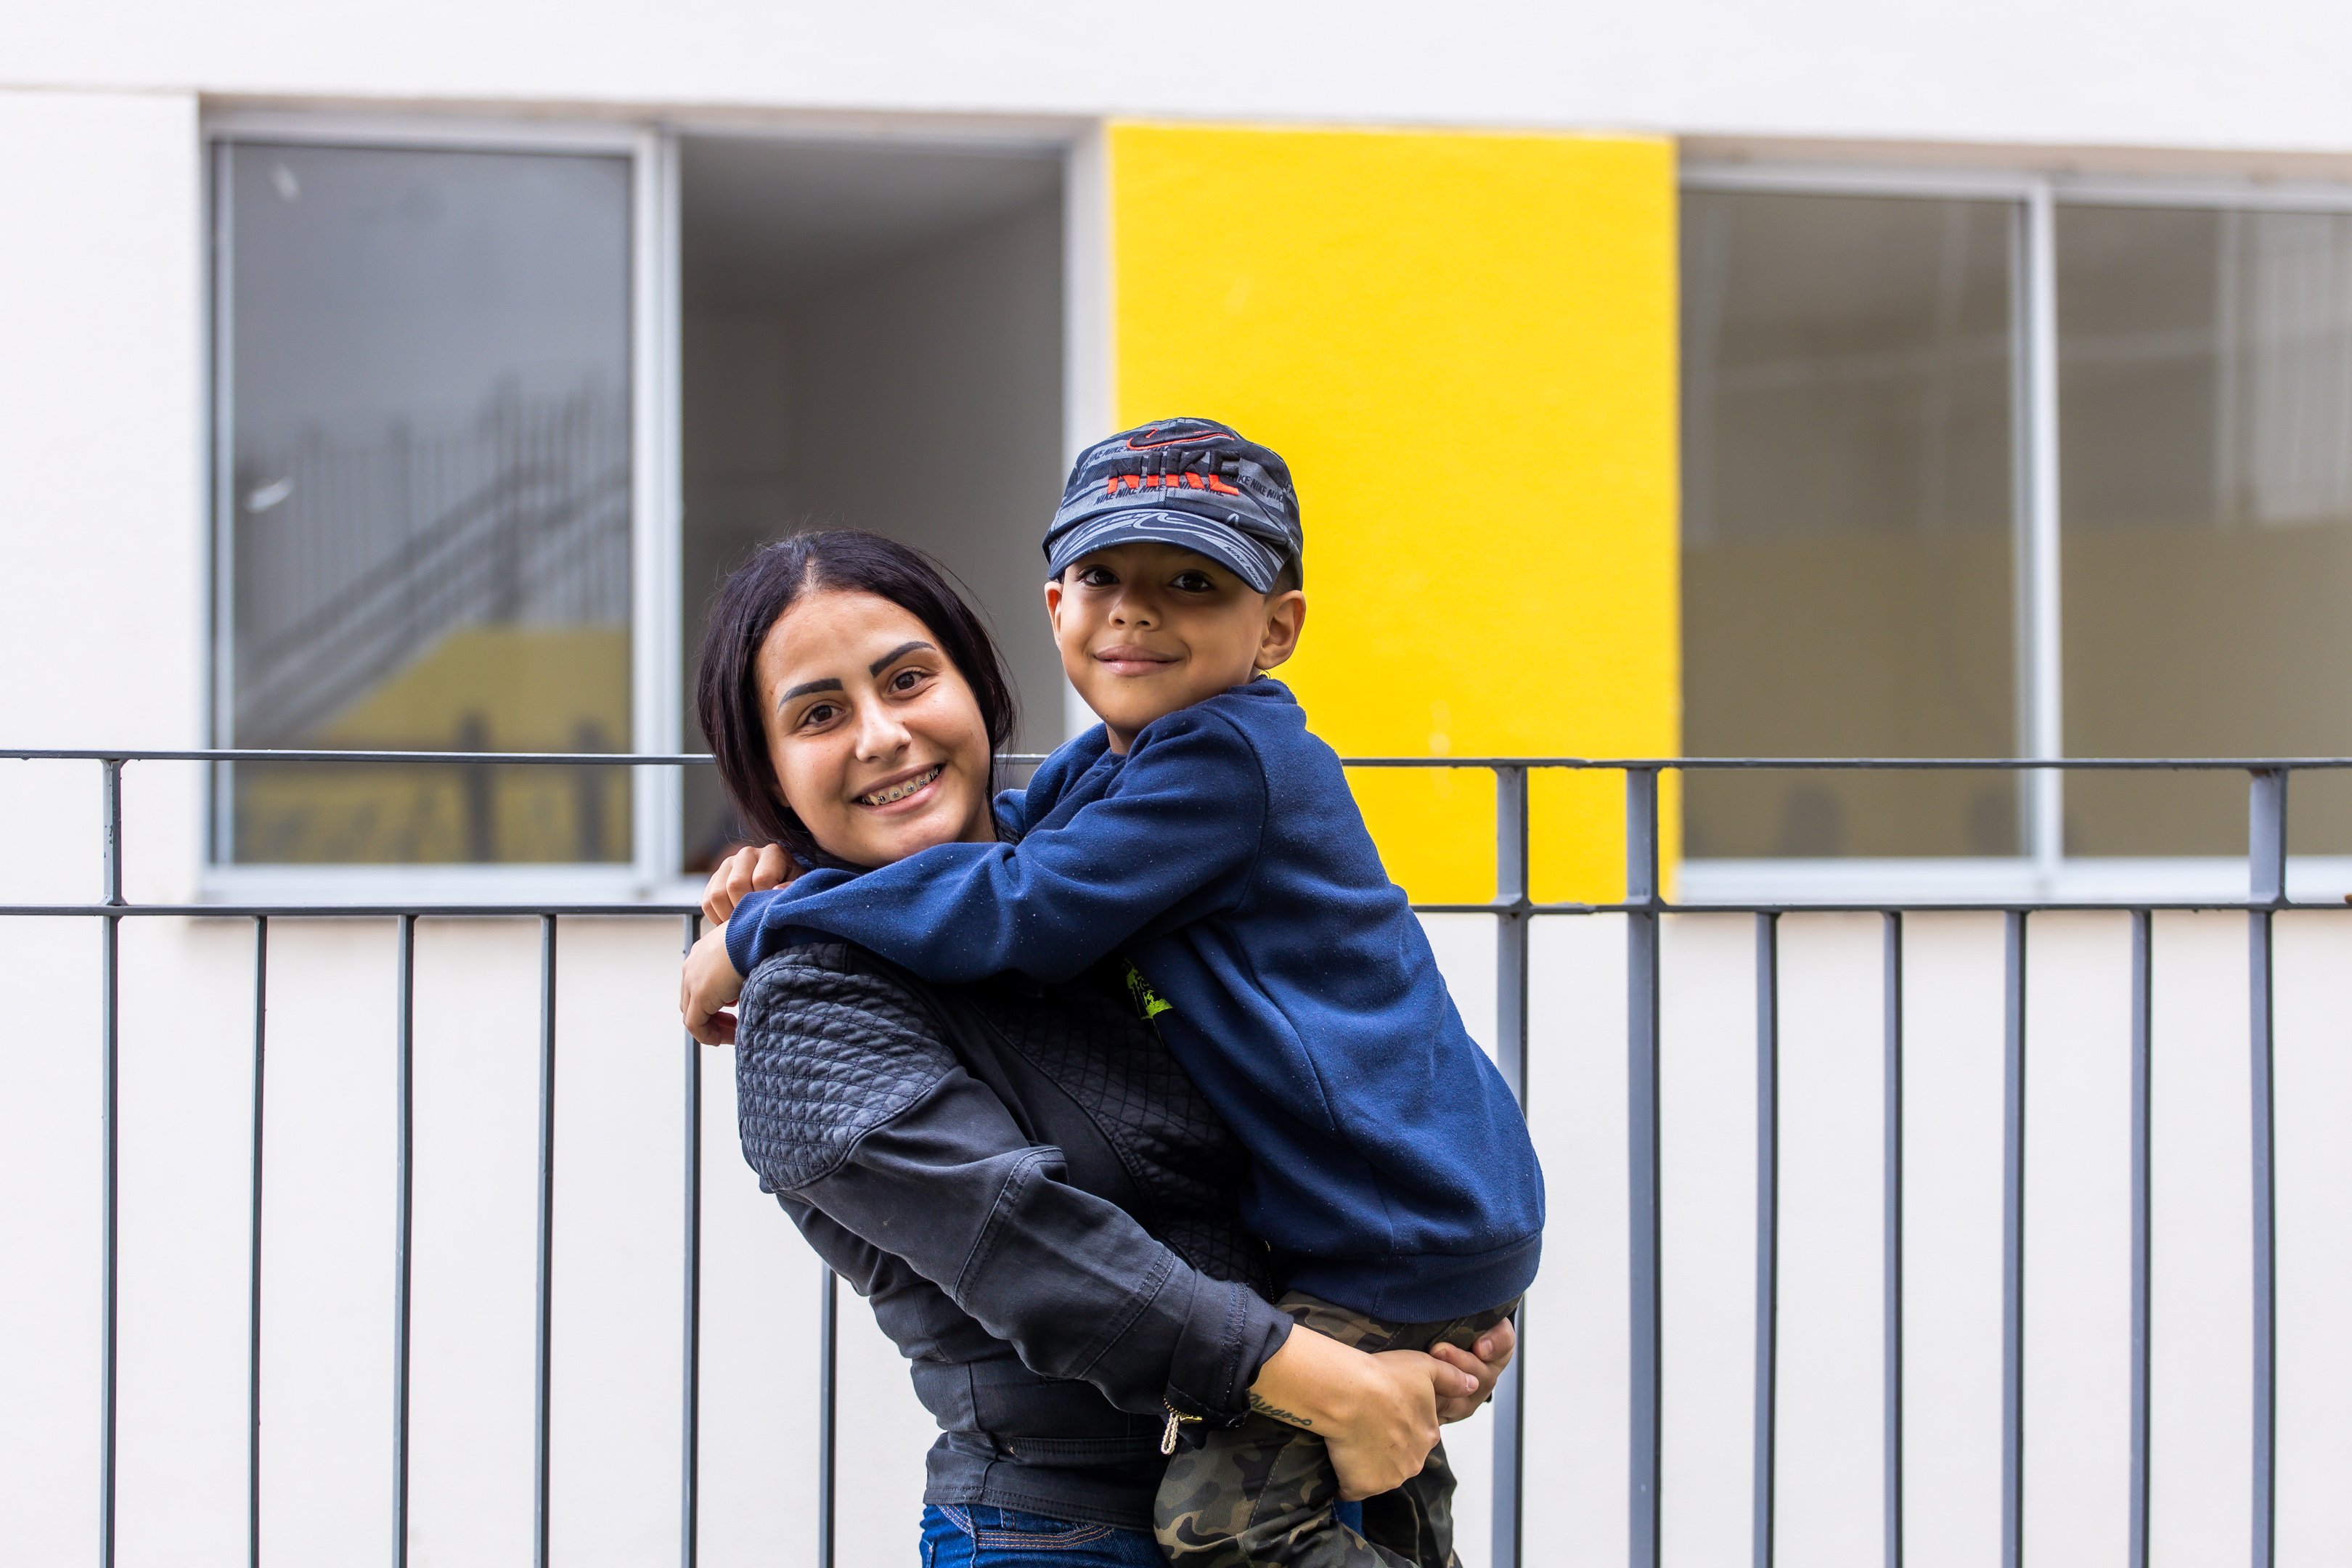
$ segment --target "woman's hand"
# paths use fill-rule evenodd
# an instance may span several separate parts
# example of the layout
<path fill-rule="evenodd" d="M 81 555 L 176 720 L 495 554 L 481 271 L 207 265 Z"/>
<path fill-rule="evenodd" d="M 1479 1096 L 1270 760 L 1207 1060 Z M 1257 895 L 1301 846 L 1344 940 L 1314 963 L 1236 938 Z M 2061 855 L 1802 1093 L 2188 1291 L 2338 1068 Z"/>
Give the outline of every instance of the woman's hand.
<path fill-rule="evenodd" d="M 705 918 L 714 925 L 724 923 L 747 891 L 767 890 L 788 884 L 797 870 L 781 846 L 771 844 L 761 847 L 745 847 L 722 858 L 709 876 L 702 906 Z"/>
<path fill-rule="evenodd" d="M 719 923 L 704 933 L 688 952 L 682 966 L 680 1008 L 687 1031 L 693 1038 L 707 1045 L 730 1045 L 735 1040 L 736 1022 L 734 1015 L 722 1011 L 739 998 L 744 982 L 734 967 L 727 949 L 725 927 Z"/>
<path fill-rule="evenodd" d="M 1440 1423 L 1454 1423 L 1469 1417 L 1486 1404 L 1516 1351 L 1515 1325 L 1507 1319 L 1486 1332 L 1467 1350 L 1444 1342 L 1433 1347 L 1432 1355 L 1477 1380 L 1477 1388 L 1469 1394 L 1451 1396 L 1441 1394 L 1436 1405 Z"/>
<path fill-rule="evenodd" d="M 1479 1382 L 1475 1376 L 1417 1351 L 1397 1351 L 1368 1354 L 1302 1326 L 1294 1330 L 1263 1368 L 1248 1393 L 1252 1410 L 1314 1432 L 1324 1438 L 1345 1500 L 1360 1500 L 1391 1490 L 1419 1473 L 1438 1439 L 1438 1401 L 1470 1397 Z"/>
<path fill-rule="evenodd" d="M 725 944 L 724 925 L 745 893 L 784 886 L 798 871 L 781 846 L 772 844 L 762 847 L 745 847 L 721 859 L 708 879 L 702 909 L 711 926 L 698 941 L 683 963 L 679 1007 L 689 1036 L 706 1045 L 730 1045 L 735 1037 L 735 1017 L 723 1010 L 739 999 L 743 980 L 734 968 Z"/>

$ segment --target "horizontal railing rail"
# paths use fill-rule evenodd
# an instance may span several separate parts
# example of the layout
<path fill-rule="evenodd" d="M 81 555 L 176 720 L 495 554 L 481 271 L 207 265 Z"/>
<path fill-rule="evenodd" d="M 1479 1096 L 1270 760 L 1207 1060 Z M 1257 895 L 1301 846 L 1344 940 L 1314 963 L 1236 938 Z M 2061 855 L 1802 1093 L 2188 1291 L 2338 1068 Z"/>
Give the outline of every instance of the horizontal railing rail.
<path fill-rule="evenodd" d="M 1661 1560 L 1664 1360 L 1660 1130 L 1661 921 L 1667 915 L 1749 916 L 1755 923 L 1756 1190 L 1752 1561 L 1760 1568 L 1774 1561 L 1780 1209 L 1780 920 L 1794 912 L 1878 915 L 1884 983 L 1882 1510 L 1887 1568 L 1899 1568 L 1904 1550 L 1904 930 L 1908 912 L 1981 912 L 2003 917 L 2003 1123 L 2000 1535 L 2003 1568 L 2018 1568 L 2024 1552 L 2026 981 L 2031 916 L 2074 910 L 2127 914 L 2130 923 L 2130 1382 L 2127 1568 L 2147 1568 L 2150 1546 L 2151 1061 L 2154 913 L 2234 910 L 2248 915 L 2252 1100 L 2253 1422 L 2250 1562 L 2273 1568 L 2277 1513 L 2277 1209 L 2273 1124 L 2273 919 L 2286 910 L 2347 910 L 2345 902 L 2293 902 L 2285 896 L 2287 782 L 2294 773 L 2352 770 L 2352 758 L 1984 759 L 1362 757 L 1348 767 L 1489 771 L 1496 783 L 1496 896 L 1488 901 L 1416 902 L 1417 911 L 1491 915 L 1496 921 L 1496 1058 L 1523 1106 L 1529 1091 L 1529 926 L 1535 917 L 1618 916 L 1626 921 L 1630 1310 L 1629 1563 L 1656 1568 Z M 1663 773 L 1706 771 L 2178 771 L 2244 773 L 2249 781 L 2248 887 L 2243 899 L 2060 902 L 2045 899 L 1671 903 L 1661 877 Z M 247 1525 L 251 1563 L 261 1562 L 262 1194 L 266 1150 L 267 986 L 270 921 L 289 917 L 395 920 L 395 1170 L 392 1533 L 394 1568 L 407 1563 L 415 953 L 417 920 L 525 918 L 540 921 L 534 1563 L 548 1563 L 559 921 L 573 916 L 676 918 L 686 948 L 700 934 L 701 911 L 691 902 L 532 900 L 495 902 L 129 902 L 124 894 L 121 778 L 128 763 L 710 766 L 708 755 L 26 748 L 0 750 L 0 760 L 97 763 L 100 785 L 100 896 L 96 901 L 0 903 L 0 917 L 96 919 L 101 937 L 98 1020 L 101 1090 L 99 1563 L 112 1568 L 117 1519 L 120 921 L 142 916 L 249 919 L 254 930 L 247 1376 Z M 1625 774 L 1626 897 L 1608 902 L 1538 901 L 1531 894 L 1528 774 L 1551 769 Z M 684 1117 L 680 1563 L 692 1568 L 698 1552 L 702 1056 L 689 1037 L 682 1059 Z M 1525 1409 L 1520 1392 L 1528 1346 L 1523 1316 L 1521 1356 L 1496 1390 L 1492 1526 L 1496 1561 L 1522 1563 Z M 817 1563 L 834 1568 L 837 1291 L 828 1270 L 820 1306 Z M 1018 754 L 999 759 L 1014 768 L 1044 760 Z"/>
<path fill-rule="evenodd" d="M 1342 759 L 1345 767 L 1479 770 L 1523 768 L 1598 771 L 1653 770 L 1674 771 L 2155 771 L 2246 772 L 2254 770 L 2326 771 L 2352 769 L 2352 757 L 2005 758 L 1921 758 L 1465 756 L 1360 756 Z M 0 760 L 307 763 L 420 763 L 465 765 L 509 764 L 648 766 L 709 766 L 715 762 L 709 753 L 644 753 L 243 749 L 140 749 L 88 748 L 0 749 Z M 1034 767 L 1048 760 L 1045 753 L 1000 753 L 1000 763 Z"/>

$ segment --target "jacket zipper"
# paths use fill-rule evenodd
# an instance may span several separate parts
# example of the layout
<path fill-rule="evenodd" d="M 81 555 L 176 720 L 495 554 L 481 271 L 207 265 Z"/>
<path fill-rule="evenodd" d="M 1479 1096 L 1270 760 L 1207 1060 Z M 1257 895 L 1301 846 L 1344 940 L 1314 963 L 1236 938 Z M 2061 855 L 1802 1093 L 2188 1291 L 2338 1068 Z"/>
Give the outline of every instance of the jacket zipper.
<path fill-rule="evenodd" d="M 1201 1416 L 1182 1415 L 1163 1400 L 1163 1405 L 1168 1414 L 1160 1450 L 1163 1456 L 1171 1456 L 1175 1451 L 1180 1423 L 1201 1423 L 1204 1420 Z"/>

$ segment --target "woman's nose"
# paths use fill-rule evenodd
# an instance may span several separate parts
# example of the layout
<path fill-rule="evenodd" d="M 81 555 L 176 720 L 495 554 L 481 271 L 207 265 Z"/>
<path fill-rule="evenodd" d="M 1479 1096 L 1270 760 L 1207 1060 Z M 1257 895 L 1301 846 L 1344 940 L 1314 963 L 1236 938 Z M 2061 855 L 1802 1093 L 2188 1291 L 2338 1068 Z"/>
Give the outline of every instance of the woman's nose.
<path fill-rule="evenodd" d="M 857 734 L 857 753 L 861 760 L 871 760 L 887 756 L 906 747 L 911 736 L 894 711 L 883 703 L 861 704 Z"/>

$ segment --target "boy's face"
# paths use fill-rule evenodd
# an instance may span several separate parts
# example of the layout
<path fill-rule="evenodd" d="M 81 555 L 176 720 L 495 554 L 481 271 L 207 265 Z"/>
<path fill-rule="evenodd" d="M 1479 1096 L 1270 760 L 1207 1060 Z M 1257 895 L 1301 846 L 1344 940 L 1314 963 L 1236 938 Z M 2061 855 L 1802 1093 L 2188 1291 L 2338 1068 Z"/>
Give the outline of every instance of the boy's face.
<path fill-rule="evenodd" d="M 1066 675 L 1087 705 L 1106 721 L 1112 751 L 1124 754 L 1138 731 L 1156 719 L 1253 679 L 1255 673 L 1276 668 L 1294 653 L 1303 623 L 1306 600 L 1298 590 L 1268 596 L 1253 592 L 1233 571 L 1193 551 L 1160 542 L 1127 542 L 1086 555 L 1045 586 L 1046 604 Z"/>

